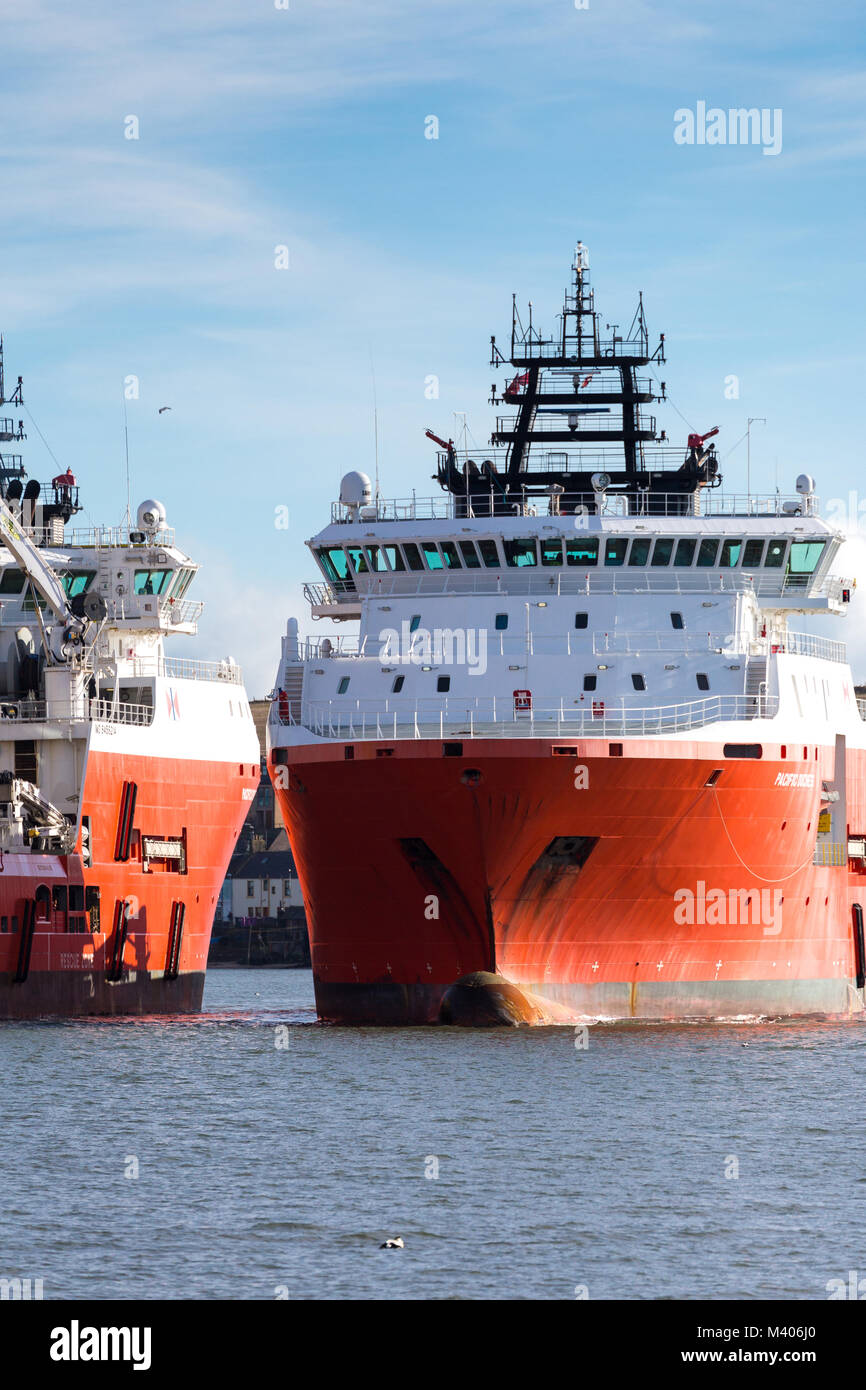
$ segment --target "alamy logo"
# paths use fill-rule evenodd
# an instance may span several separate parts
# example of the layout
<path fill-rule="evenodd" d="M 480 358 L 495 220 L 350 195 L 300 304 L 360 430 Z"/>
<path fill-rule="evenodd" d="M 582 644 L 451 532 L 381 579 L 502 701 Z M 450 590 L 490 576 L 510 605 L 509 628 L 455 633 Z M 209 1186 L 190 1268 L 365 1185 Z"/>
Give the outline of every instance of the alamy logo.
<path fill-rule="evenodd" d="M 694 891 L 688 888 L 678 889 L 674 894 L 674 921 L 679 925 L 762 925 L 764 936 L 777 935 L 781 930 L 783 893 L 778 889 L 735 889 L 707 888 L 704 881 L 699 880 Z"/>
<path fill-rule="evenodd" d="M 381 631 L 378 638 L 381 644 L 380 660 L 409 665 L 449 665 L 468 666 L 470 676 L 484 675 L 487 669 L 487 642 L 488 634 L 486 629 L 427 629 L 419 627 L 413 632 L 408 621 L 404 621 L 399 632 L 389 627 Z"/>
<path fill-rule="evenodd" d="M 762 145 L 762 155 L 777 156 L 782 150 L 782 109 L 734 108 L 728 110 L 712 107 L 708 109 L 706 101 L 697 101 L 695 110 L 681 108 L 674 112 L 674 141 L 680 145 Z"/>
<path fill-rule="evenodd" d="M 72 1320 L 70 1327 L 55 1327 L 51 1333 L 50 1358 L 55 1361 L 119 1361 L 132 1362 L 134 1370 L 149 1370 L 151 1365 L 151 1350 L 152 1330 L 148 1327 L 81 1327 L 77 1320 Z"/>

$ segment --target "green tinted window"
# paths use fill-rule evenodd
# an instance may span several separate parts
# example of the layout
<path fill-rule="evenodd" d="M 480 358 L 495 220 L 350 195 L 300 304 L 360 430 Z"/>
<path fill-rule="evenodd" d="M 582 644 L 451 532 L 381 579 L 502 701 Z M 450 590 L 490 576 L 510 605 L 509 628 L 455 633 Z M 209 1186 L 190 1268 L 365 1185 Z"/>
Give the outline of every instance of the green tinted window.
<path fill-rule="evenodd" d="M 787 547 L 787 540 L 772 540 L 768 543 L 765 561 L 765 567 L 781 568 L 783 564 Z"/>
<path fill-rule="evenodd" d="M 387 559 L 392 570 L 401 571 L 405 571 L 405 564 L 401 552 L 397 546 L 389 545 L 384 547 Z"/>
<path fill-rule="evenodd" d="M 0 576 L 0 594 L 19 594 L 24 588 L 24 575 L 22 571 L 13 565 L 4 567 Z"/>
<path fill-rule="evenodd" d="M 591 567 L 597 565 L 599 543 L 597 538 L 575 538 L 566 539 L 566 557 L 568 566 Z"/>
<path fill-rule="evenodd" d="M 354 569 L 357 574 L 364 574 L 369 572 L 369 565 L 365 554 L 363 548 L 355 546 L 347 547 L 349 556 Z"/>
<path fill-rule="evenodd" d="M 631 543 L 628 562 L 630 566 L 645 566 L 648 560 L 651 542 L 649 538 L 642 537 L 640 538 L 635 538 Z"/>
<path fill-rule="evenodd" d="M 698 554 L 697 563 L 698 567 L 715 567 L 716 563 L 719 546 L 719 541 L 712 539 L 705 539 L 700 542 Z"/>
<path fill-rule="evenodd" d="M 762 562 L 764 546 L 764 541 L 757 539 L 750 539 L 745 544 L 743 556 L 743 566 L 751 568 L 760 566 Z"/>
<path fill-rule="evenodd" d="M 503 543 L 507 562 L 510 567 L 533 567 L 537 565 L 536 543 L 533 537 L 515 540 L 505 539 Z"/>
<path fill-rule="evenodd" d="M 655 543 L 652 554 L 651 565 L 655 567 L 666 566 L 670 563 L 674 542 L 672 538 L 658 538 Z"/>
<path fill-rule="evenodd" d="M 814 572 L 824 547 L 824 541 L 812 541 L 800 542 L 796 541 L 791 543 L 788 570 L 790 574 L 808 575 Z"/>
<path fill-rule="evenodd" d="M 74 571 L 63 576 L 62 581 L 68 598 L 73 598 L 86 592 L 96 575 L 96 571 Z"/>
<path fill-rule="evenodd" d="M 441 550 L 447 567 L 453 569 L 462 567 L 456 545 L 452 542 L 446 541 L 441 543 Z"/>
<path fill-rule="evenodd" d="M 317 555 L 322 563 L 328 578 L 334 581 L 346 579 L 348 575 L 348 563 L 346 555 L 341 546 L 318 550 Z"/>
<path fill-rule="evenodd" d="M 541 560 L 542 566 L 561 566 L 563 562 L 562 545 L 561 539 L 557 538 L 555 539 L 543 539 L 541 542 Z"/>
<path fill-rule="evenodd" d="M 434 542 L 422 542 L 422 551 L 428 568 L 432 571 L 443 569 L 443 560 Z"/>
<path fill-rule="evenodd" d="M 138 595 L 154 595 L 163 593 L 166 589 L 174 571 L 167 569 L 159 570 L 136 570 L 134 578 L 134 592 Z"/>
<path fill-rule="evenodd" d="M 465 566 L 468 568 L 480 568 L 480 561 L 473 542 L 469 541 L 461 541 L 459 544 Z"/>
<path fill-rule="evenodd" d="M 605 566 L 619 566 L 624 565 L 627 546 L 627 538 L 611 538 L 607 540 L 605 550 Z"/>
<path fill-rule="evenodd" d="M 737 565 L 742 549 L 742 540 L 738 539 L 727 539 L 722 542 L 720 559 L 719 563 L 721 567 L 733 567 Z"/>
<path fill-rule="evenodd" d="M 382 546 L 376 545 L 368 545 L 367 552 L 369 557 L 371 568 L 374 572 L 387 572 L 387 566 Z"/>

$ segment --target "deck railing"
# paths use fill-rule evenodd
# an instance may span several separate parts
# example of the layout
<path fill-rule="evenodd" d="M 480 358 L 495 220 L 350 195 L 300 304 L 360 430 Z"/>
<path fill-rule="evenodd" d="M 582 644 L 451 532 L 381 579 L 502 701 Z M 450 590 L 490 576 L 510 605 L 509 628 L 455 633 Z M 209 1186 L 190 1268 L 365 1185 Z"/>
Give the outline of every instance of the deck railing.
<path fill-rule="evenodd" d="M 61 722 L 68 723 L 94 722 L 142 726 L 153 724 L 154 710 L 152 706 L 146 705 L 82 698 L 75 702 L 32 700 L 0 702 L 0 724 Z"/>
<path fill-rule="evenodd" d="M 557 738 L 636 737 L 666 735 L 702 728 L 711 723 L 775 718 L 779 707 L 778 697 L 762 695 L 729 695 L 647 708 L 621 701 L 618 705 L 597 701 L 581 708 L 568 708 L 563 704 L 516 712 L 513 699 L 491 697 L 474 700 L 412 701 L 357 702 L 355 709 L 340 707 L 331 702 L 309 704 L 300 723 L 317 736 L 339 740 L 451 738 Z M 277 701 L 272 704 L 270 719 L 274 725 L 290 725 L 299 721 L 280 715 Z"/>

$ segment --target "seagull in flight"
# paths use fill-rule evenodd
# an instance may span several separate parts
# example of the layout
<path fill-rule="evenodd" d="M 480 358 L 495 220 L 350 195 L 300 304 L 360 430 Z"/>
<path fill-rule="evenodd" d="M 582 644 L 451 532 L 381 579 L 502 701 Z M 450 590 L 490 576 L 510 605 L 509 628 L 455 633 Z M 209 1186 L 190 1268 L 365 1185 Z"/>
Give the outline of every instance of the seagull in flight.
<path fill-rule="evenodd" d="M 171 410 L 172 408 L 168 406 L 160 407 L 157 413 L 161 414 Z"/>

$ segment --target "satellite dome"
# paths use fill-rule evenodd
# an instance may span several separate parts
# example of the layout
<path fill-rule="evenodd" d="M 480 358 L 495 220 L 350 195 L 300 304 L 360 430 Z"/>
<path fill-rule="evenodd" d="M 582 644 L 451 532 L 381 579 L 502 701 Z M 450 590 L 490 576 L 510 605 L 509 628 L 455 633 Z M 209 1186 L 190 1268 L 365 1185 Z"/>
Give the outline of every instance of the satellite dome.
<path fill-rule="evenodd" d="M 164 527 L 166 519 L 166 509 L 162 503 L 153 499 L 147 499 L 139 505 L 137 512 L 137 526 L 150 536 L 154 535 Z"/>
<path fill-rule="evenodd" d="M 370 478 L 366 475 L 356 470 L 348 473 L 342 478 L 340 488 L 340 503 L 345 506 L 354 509 L 370 504 L 372 496 L 372 486 Z"/>

